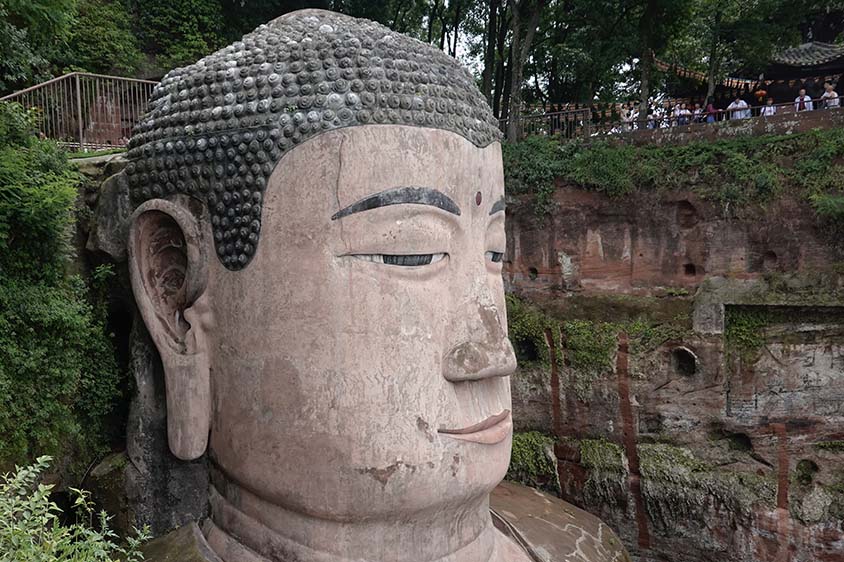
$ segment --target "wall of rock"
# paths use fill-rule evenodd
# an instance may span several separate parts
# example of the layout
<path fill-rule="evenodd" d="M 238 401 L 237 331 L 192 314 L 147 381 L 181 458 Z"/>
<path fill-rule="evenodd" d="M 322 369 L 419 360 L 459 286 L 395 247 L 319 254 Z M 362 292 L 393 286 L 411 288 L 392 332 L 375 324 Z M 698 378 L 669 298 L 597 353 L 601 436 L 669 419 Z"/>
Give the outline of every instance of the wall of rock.
<path fill-rule="evenodd" d="M 128 235 L 128 221 L 132 210 L 126 185 L 117 181 L 117 175 L 127 163 L 122 154 L 77 160 L 79 170 L 88 179 L 80 196 L 80 206 L 87 209 L 81 216 L 88 220 L 78 220 L 75 240 L 80 269 L 98 263 L 109 263 L 116 273 L 109 289 L 110 326 L 121 358 L 134 384 L 127 394 L 125 448 L 112 454 L 90 470 L 83 485 L 92 491 L 95 500 L 114 517 L 113 527 L 125 535 L 134 527 L 148 525 L 153 536 L 158 536 L 207 515 L 208 473 L 204 457 L 192 462 L 180 461 L 170 453 L 167 440 L 163 369 L 158 354 L 136 309 L 131 292 L 126 264 L 126 243 Z"/>
<path fill-rule="evenodd" d="M 539 430 L 554 436 L 563 498 L 602 517 L 620 533 L 634 557 L 641 561 L 829 562 L 844 560 L 844 331 L 844 241 L 835 228 L 819 219 L 804 198 L 780 197 L 762 207 L 731 209 L 701 200 L 692 192 L 675 192 L 614 198 L 558 183 L 551 215 L 539 218 L 529 195 L 508 202 L 508 246 L 504 279 L 511 296 L 511 333 L 521 364 L 513 385 L 516 430 Z"/>

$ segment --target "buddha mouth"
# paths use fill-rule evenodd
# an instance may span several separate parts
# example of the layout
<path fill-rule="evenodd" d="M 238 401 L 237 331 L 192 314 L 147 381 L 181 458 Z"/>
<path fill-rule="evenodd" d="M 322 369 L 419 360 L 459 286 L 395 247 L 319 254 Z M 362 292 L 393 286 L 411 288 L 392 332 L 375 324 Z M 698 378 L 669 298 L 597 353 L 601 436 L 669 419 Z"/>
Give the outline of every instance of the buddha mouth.
<path fill-rule="evenodd" d="M 446 435 L 454 439 L 473 442 L 483 444 L 495 444 L 505 440 L 512 430 L 512 421 L 510 409 L 506 409 L 500 413 L 489 417 L 481 422 L 465 428 L 457 429 L 439 429 L 438 433 Z"/>

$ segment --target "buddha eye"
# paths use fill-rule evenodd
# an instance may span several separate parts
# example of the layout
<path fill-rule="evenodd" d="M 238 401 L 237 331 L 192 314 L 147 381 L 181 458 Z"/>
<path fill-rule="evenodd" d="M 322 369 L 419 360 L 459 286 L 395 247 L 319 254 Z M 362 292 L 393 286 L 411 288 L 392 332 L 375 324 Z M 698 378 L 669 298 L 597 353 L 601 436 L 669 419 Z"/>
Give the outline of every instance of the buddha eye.
<path fill-rule="evenodd" d="M 429 265 L 438 262 L 443 259 L 446 255 L 445 253 L 438 253 L 434 254 L 421 254 L 399 255 L 377 254 L 356 254 L 353 257 L 367 261 L 388 265 L 412 267 Z"/>
<path fill-rule="evenodd" d="M 486 258 L 493 262 L 497 263 L 502 261 L 503 257 L 503 252 L 487 251 L 485 255 L 486 255 Z"/>

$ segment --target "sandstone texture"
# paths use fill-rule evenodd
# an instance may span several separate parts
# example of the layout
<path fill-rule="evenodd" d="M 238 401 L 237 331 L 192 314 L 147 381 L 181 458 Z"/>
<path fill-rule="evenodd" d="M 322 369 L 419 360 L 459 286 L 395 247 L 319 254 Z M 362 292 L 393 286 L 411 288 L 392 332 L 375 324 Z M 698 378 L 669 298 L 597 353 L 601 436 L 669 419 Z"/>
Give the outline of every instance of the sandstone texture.
<path fill-rule="evenodd" d="M 509 327 L 521 365 L 512 385 L 516 430 L 539 430 L 554 435 L 563 498 L 597 515 L 618 531 L 636 561 L 830 562 L 844 560 L 844 307 L 844 245 L 833 229 L 821 222 L 806 203 L 783 196 L 762 209 L 730 210 L 701 200 L 692 193 L 669 192 L 620 200 L 558 184 L 553 215 L 539 221 L 529 199 L 514 200 L 508 208 L 508 251 L 505 278 L 508 290 L 524 310 Z M 554 340 L 553 362 L 543 338 L 530 339 L 540 324 Z"/>

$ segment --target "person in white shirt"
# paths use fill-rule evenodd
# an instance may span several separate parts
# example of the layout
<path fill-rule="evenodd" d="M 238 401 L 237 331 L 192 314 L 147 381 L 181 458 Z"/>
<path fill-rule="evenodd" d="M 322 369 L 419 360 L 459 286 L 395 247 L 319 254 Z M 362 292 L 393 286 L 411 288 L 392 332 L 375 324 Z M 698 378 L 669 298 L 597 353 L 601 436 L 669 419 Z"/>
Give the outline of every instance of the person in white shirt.
<path fill-rule="evenodd" d="M 835 85 L 830 82 L 825 82 L 824 87 L 825 91 L 821 97 L 824 103 L 825 108 L 829 109 L 836 108 L 840 108 L 840 102 L 838 93 L 835 90 Z"/>
<path fill-rule="evenodd" d="M 678 115 L 678 125 L 688 125 L 691 120 L 692 112 L 690 111 L 685 103 L 681 103 Z"/>
<path fill-rule="evenodd" d="M 737 96 L 735 100 L 726 108 L 730 113 L 730 119 L 744 119 L 750 117 L 750 110 L 748 109 L 748 105 L 744 100 Z"/>
<path fill-rule="evenodd" d="M 800 88 L 798 97 L 795 100 L 795 109 L 797 112 L 806 111 L 811 111 L 814 109 L 812 99 L 806 94 L 806 90 L 804 88 Z"/>
<path fill-rule="evenodd" d="M 768 97 L 766 105 L 762 107 L 760 114 L 765 117 L 772 116 L 776 115 L 777 111 L 777 107 L 774 105 L 774 101 L 772 97 Z"/>

